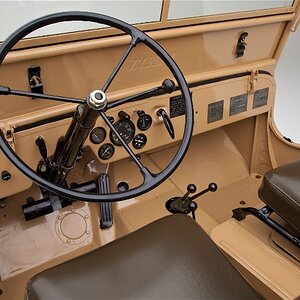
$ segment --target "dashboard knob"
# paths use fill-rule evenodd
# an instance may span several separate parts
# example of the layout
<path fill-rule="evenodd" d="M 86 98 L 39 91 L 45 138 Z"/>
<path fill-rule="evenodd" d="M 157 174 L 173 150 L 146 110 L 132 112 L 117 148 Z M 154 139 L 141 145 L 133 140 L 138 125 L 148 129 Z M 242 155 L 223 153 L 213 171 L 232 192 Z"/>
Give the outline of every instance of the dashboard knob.
<path fill-rule="evenodd" d="M 129 114 L 125 113 L 127 112 L 121 111 L 118 113 L 119 118 L 125 120 L 130 120 L 130 118 Z"/>
<path fill-rule="evenodd" d="M 145 115 L 145 111 L 143 110 L 138 110 L 137 113 L 138 116 L 141 117 Z"/>

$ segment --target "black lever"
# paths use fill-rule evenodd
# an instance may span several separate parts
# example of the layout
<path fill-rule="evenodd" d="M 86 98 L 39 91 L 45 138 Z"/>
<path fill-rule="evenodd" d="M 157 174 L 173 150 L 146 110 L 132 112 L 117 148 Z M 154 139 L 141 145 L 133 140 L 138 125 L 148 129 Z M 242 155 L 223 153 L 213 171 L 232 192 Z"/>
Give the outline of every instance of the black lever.
<path fill-rule="evenodd" d="M 171 138 L 173 139 L 175 138 L 175 134 L 173 125 L 170 118 L 167 113 L 163 108 L 161 108 L 156 112 L 157 116 L 162 117 L 164 124 Z"/>
<path fill-rule="evenodd" d="M 192 201 L 201 196 L 207 193 L 208 192 L 213 192 L 217 191 L 218 186 L 217 185 L 216 183 L 210 183 L 208 186 L 208 188 L 203 190 L 204 191 L 202 191 L 191 197 L 190 198 L 191 202 Z"/>
<path fill-rule="evenodd" d="M 40 153 L 43 160 L 46 160 L 47 158 L 48 157 L 46 144 L 44 138 L 40 136 L 38 136 L 36 140 L 35 141 L 35 142 L 38 147 Z"/>
<path fill-rule="evenodd" d="M 207 193 L 208 192 L 213 192 L 217 191 L 217 187 L 218 188 L 216 183 L 210 183 L 207 188 L 200 192 L 190 197 L 190 193 L 195 193 L 197 189 L 196 185 L 190 183 L 187 187 L 187 192 L 181 197 L 174 197 L 170 199 L 166 202 L 166 207 L 168 211 L 174 214 L 177 213 L 182 213 L 187 214 L 192 213 L 192 216 L 195 221 L 195 212 L 198 206 L 196 202 L 194 200 L 199 197 Z"/>

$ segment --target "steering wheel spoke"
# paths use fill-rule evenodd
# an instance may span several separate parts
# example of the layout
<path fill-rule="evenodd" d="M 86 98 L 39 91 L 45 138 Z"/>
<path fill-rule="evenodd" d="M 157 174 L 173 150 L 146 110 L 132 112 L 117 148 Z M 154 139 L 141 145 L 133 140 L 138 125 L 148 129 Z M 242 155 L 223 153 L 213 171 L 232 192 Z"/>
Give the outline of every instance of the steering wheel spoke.
<path fill-rule="evenodd" d="M 147 98 L 157 96 L 168 93 L 169 94 L 175 91 L 176 87 L 175 83 L 170 79 L 167 79 L 163 81 L 161 86 L 155 87 L 128 97 L 121 99 L 118 100 L 107 104 L 107 109 L 114 108 L 121 105 L 129 102 L 133 102 Z"/>
<path fill-rule="evenodd" d="M 10 95 L 23 96 L 27 97 L 43 99 L 48 100 L 65 102 L 70 103 L 80 104 L 84 104 L 85 102 L 83 99 L 67 97 L 63 96 L 59 96 L 46 94 L 35 93 L 24 91 L 12 89 L 8 87 L 4 86 L 0 86 L 0 95 Z"/>
<path fill-rule="evenodd" d="M 131 42 L 122 56 L 116 67 L 115 67 L 113 71 L 106 82 L 105 83 L 102 89 L 103 92 L 106 92 L 111 84 L 113 80 L 126 60 L 129 55 L 134 47 L 135 47 L 138 41 L 138 39 L 133 37 Z"/>

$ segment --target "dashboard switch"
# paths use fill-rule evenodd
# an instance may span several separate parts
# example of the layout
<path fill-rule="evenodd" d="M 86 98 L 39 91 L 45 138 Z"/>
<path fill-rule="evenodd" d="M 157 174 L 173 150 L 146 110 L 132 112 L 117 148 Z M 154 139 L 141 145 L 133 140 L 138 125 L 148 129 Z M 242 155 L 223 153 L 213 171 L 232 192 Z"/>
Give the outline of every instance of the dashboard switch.
<path fill-rule="evenodd" d="M 142 110 L 138 110 L 137 113 L 139 117 L 137 122 L 137 126 L 139 130 L 143 131 L 147 130 L 151 127 L 152 123 L 152 117 L 148 114 L 144 114 L 146 113 Z"/>
<path fill-rule="evenodd" d="M 156 112 L 157 116 L 161 117 L 168 132 L 171 138 L 173 139 L 175 138 L 175 134 L 173 125 L 170 118 L 167 113 L 163 108 L 161 108 Z"/>

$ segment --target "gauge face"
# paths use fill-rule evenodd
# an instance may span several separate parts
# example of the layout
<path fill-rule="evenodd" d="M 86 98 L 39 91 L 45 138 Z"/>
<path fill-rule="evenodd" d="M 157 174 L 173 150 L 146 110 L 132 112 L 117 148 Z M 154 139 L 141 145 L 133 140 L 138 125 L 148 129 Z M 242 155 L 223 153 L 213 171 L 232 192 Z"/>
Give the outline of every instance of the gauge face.
<path fill-rule="evenodd" d="M 98 155 L 101 159 L 106 160 L 110 159 L 113 155 L 115 151 L 115 149 L 113 145 L 109 143 L 105 143 L 107 144 L 103 144 L 100 148 L 98 152 Z"/>
<path fill-rule="evenodd" d="M 147 138 L 145 134 L 137 134 L 134 138 L 132 143 L 134 148 L 139 149 L 143 148 L 145 146 L 147 142 Z"/>
<path fill-rule="evenodd" d="M 140 130 L 144 131 L 150 128 L 152 124 L 152 118 L 149 114 L 145 114 L 141 116 L 140 116 L 137 122 L 137 126 Z"/>
<path fill-rule="evenodd" d="M 106 136 L 106 130 L 102 127 L 97 127 L 93 129 L 90 134 L 90 139 L 93 144 L 99 144 L 103 142 L 105 140 Z"/>
<path fill-rule="evenodd" d="M 134 136 L 135 132 L 135 127 L 132 121 L 128 120 L 120 120 L 115 123 L 114 126 L 120 135 L 125 141 L 128 145 L 131 142 Z M 113 132 L 110 132 L 110 136 L 112 143 L 118 146 L 121 146 L 122 144 Z"/>

